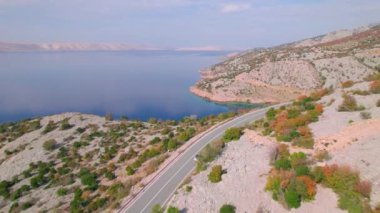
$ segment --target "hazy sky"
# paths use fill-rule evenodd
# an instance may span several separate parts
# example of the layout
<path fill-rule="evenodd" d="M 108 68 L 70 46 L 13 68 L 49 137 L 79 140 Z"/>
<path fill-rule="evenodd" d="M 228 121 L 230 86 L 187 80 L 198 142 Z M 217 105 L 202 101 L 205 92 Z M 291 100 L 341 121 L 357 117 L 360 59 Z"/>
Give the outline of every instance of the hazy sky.
<path fill-rule="evenodd" d="M 255 47 L 269 46 L 304 38 L 314 36 L 338 29 L 355 27 L 380 21 L 380 0 L 235 0 L 0 0 L 0 41 L 25 42 L 109 42 L 135 44 L 166 48 L 212 46 L 216 46 L 228 49 L 245 49 Z"/>

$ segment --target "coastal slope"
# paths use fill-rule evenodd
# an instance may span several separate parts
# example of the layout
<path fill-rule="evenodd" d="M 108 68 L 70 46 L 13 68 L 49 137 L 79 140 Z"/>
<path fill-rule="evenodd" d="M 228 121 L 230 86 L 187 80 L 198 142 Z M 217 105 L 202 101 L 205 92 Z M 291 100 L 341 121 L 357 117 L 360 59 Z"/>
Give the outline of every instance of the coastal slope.
<path fill-rule="evenodd" d="M 380 70 L 380 25 L 374 25 L 351 30 L 341 30 L 321 36 L 275 47 L 250 50 L 233 56 L 222 62 L 201 71 L 201 79 L 195 85 L 190 88 L 191 92 L 199 96 L 214 101 L 223 102 L 276 103 L 291 100 L 302 94 L 307 94 L 317 89 L 331 87 L 339 87 L 341 82 L 352 80 L 356 82 L 362 81 L 365 77 Z"/>

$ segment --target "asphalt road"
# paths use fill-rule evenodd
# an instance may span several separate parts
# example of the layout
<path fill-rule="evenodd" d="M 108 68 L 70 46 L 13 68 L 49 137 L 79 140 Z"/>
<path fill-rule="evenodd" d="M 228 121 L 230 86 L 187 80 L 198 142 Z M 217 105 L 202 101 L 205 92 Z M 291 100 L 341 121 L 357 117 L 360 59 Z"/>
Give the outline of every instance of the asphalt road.
<path fill-rule="evenodd" d="M 134 201 L 123 207 L 118 212 L 135 213 L 151 213 L 151 209 L 156 204 L 165 205 L 182 182 L 190 173 L 194 168 L 196 164 L 194 159 L 198 152 L 209 143 L 216 139 L 221 138 L 227 128 L 242 126 L 264 117 L 266 112 L 270 107 L 268 107 L 245 114 L 221 125 L 203 136 L 197 141 L 195 142 L 178 157 L 176 161 L 169 166 L 154 182 L 147 186 L 145 190 L 138 194 Z M 271 107 L 279 107 L 287 104 L 279 104 Z"/>

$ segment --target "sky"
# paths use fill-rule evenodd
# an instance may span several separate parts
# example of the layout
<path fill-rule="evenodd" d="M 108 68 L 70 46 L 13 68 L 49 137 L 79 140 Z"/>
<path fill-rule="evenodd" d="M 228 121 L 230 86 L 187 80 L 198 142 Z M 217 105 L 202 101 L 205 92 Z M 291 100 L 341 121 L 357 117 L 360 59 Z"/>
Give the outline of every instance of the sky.
<path fill-rule="evenodd" d="M 339 29 L 353 28 L 372 23 L 380 23 L 380 0 L 375 0 L 0 0 L 0 41 L 7 42 L 21 42 L 40 43 L 63 42 L 106 43 L 122 43 L 160 48 L 183 48 L 204 47 L 228 49 L 247 49 L 257 47 L 266 47 L 294 41 L 319 35 Z"/>

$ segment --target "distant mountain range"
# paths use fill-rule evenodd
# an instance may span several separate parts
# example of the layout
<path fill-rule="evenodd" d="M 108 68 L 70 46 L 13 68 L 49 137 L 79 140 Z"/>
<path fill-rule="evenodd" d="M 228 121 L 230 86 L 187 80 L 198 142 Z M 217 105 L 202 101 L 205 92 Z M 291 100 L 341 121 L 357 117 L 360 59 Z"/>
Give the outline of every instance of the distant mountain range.
<path fill-rule="evenodd" d="M 0 42 L 0 52 L 22 52 L 45 51 L 120 51 L 143 50 L 160 50 L 183 51 L 222 51 L 222 49 L 218 47 L 211 46 L 197 47 L 191 47 L 172 49 L 166 48 L 168 49 L 142 46 L 119 43 L 43 43 L 39 44 L 35 43 L 20 43 Z"/>

